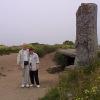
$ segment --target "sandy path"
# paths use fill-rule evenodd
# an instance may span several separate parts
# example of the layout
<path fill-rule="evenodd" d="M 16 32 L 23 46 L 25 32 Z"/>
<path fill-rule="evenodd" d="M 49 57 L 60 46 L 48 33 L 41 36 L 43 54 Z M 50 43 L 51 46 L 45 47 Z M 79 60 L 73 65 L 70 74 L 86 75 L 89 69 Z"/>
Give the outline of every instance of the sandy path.
<path fill-rule="evenodd" d="M 40 68 L 39 72 L 40 82 L 41 87 L 39 88 L 34 87 L 33 89 L 33 87 L 29 88 L 23 88 L 25 89 L 20 88 L 21 75 L 21 71 L 19 70 L 18 69 L 16 63 L 16 54 L 7 55 L 3 56 L 0 56 L 0 72 L 2 73 L 0 77 L 0 100 L 38 100 L 38 98 L 43 97 L 48 90 L 48 88 L 49 88 L 55 85 L 56 83 L 57 85 L 58 75 L 56 74 L 47 74 L 49 73 L 45 70 L 48 68 L 55 65 L 56 64 L 52 61 L 53 57 L 54 54 L 52 53 L 47 55 L 41 59 L 40 60 Z M 3 77 L 2 75 L 3 73 Z"/>

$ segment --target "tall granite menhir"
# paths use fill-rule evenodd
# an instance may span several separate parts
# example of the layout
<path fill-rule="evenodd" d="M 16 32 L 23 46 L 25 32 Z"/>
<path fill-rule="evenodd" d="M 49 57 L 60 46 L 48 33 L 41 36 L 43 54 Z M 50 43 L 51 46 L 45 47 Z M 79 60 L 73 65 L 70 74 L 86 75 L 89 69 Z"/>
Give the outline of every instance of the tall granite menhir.
<path fill-rule="evenodd" d="M 77 12 L 76 15 L 76 52 L 75 65 L 88 65 L 90 64 L 95 60 L 97 47 L 98 46 L 97 35 L 97 5 L 93 3 L 82 3 L 80 7 L 79 7 Z"/>

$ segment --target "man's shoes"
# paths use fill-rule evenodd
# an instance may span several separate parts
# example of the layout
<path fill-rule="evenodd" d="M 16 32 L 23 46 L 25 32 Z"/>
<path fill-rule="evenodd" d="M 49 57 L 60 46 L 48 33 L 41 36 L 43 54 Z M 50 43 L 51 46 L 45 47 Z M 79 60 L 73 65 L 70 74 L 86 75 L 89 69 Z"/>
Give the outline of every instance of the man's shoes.
<path fill-rule="evenodd" d="M 30 87 L 33 87 L 33 84 L 30 84 Z"/>
<path fill-rule="evenodd" d="M 40 88 L 40 85 L 36 85 L 37 88 Z"/>
<path fill-rule="evenodd" d="M 26 87 L 29 88 L 31 86 L 28 84 L 26 84 Z"/>
<path fill-rule="evenodd" d="M 22 83 L 21 88 L 24 88 L 26 86 L 23 84 Z"/>

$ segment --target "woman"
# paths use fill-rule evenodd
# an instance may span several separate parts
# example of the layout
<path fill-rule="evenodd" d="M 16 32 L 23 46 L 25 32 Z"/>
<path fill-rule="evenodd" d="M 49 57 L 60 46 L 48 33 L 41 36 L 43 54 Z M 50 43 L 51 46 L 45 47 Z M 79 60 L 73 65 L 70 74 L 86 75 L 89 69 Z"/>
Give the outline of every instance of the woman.
<path fill-rule="evenodd" d="M 39 58 L 38 53 L 37 55 L 34 51 L 34 49 L 29 49 L 29 66 L 30 72 L 29 70 L 31 84 L 30 86 L 33 86 L 36 82 L 36 86 L 39 88 L 40 87 L 38 73 L 39 62 Z M 35 83 L 34 84 L 34 82 L 35 82 Z"/>

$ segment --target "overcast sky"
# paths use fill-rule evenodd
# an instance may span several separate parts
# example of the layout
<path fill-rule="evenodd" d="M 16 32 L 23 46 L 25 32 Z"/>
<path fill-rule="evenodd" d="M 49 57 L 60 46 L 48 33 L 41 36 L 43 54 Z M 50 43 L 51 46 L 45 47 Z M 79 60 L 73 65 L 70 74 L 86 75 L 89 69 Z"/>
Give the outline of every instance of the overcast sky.
<path fill-rule="evenodd" d="M 76 27 L 76 12 L 78 8 L 82 2 L 93 2 L 97 4 L 98 4 L 98 32 L 99 44 L 100 42 L 100 19 L 100 0 L 0 0 L 0 43 L 8 45 L 16 45 L 24 43 L 36 42 L 48 44 L 52 44 L 61 43 L 66 40 L 70 40 L 75 41 Z"/>

